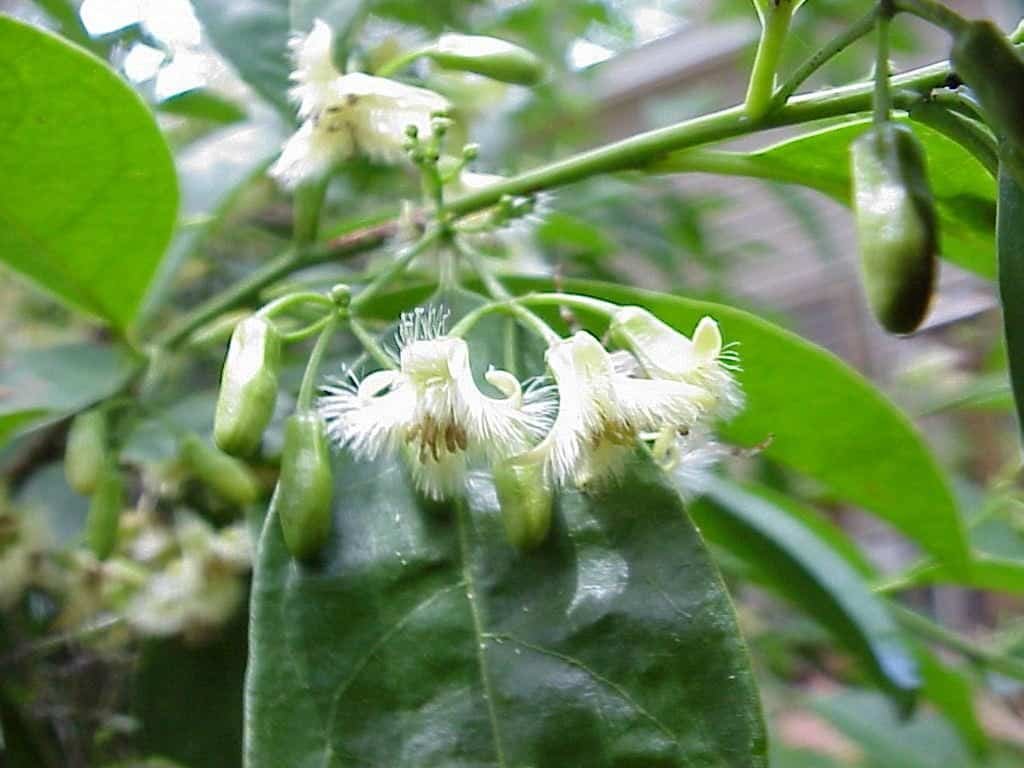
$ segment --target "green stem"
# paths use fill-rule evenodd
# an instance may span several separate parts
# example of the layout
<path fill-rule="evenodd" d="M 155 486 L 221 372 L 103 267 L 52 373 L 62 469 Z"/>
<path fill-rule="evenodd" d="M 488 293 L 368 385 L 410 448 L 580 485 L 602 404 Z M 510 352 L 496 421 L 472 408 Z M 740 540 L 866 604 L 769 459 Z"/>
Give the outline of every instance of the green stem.
<path fill-rule="evenodd" d="M 596 313 L 610 319 L 619 309 L 617 304 L 591 297 L 557 292 L 529 294 L 519 297 L 516 301 L 523 304 L 530 304 L 544 306 L 564 306 L 569 308 Z"/>
<path fill-rule="evenodd" d="M 890 17 L 887 13 L 883 12 L 877 15 L 876 22 L 877 35 L 874 86 L 873 114 L 876 125 L 882 125 L 889 122 L 891 118 L 890 69 L 889 58 L 889 29 Z"/>
<path fill-rule="evenodd" d="M 402 70 L 419 58 L 429 53 L 431 49 L 430 45 L 426 47 L 415 49 L 399 55 L 383 64 L 375 73 L 376 76 L 383 77 L 390 77 Z"/>
<path fill-rule="evenodd" d="M 324 262 L 352 257 L 377 247 L 393 236 L 397 230 L 397 222 L 389 221 L 381 224 L 342 234 L 303 256 L 292 249 L 253 272 L 237 283 L 223 292 L 215 295 L 191 310 L 175 325 L 154 340 L 157 347 L 172 348 L 179 346 L 193 331 L 224 312 L 233 309 L 257 296 L 263 289 L 280 279 L 300 269 Z"/>
<path fill-rule="evenodd" d="M 295 343 L 309 338 L 324 329 L 333 319 L 335 315 L 332 312 L 313 323 L 303 328 L 291 332 L 279 334 L 281 339 L 284 343 Z"/>
<path fill-rule="evenodd" d="M 671 126 L 650 131 L 561 160 L 507 179 L 451 201 L 447 205 L 448 214 L 458 217 L 492 206 L 504 195 L 523 196 L 561 186 L 600 174 L 633 169 L 643 169 L 674 151 L 723 140 L 765 129 L 805 123 L 828 118 L 870 111 L 872 103 L 873 83 L 859 83 L 825 90 L 796 97 L 755 124 L 746 117 L 745 108 L 739 105 Z M 941 62 L 891 78 L 894 86 L 921 90 L 942 87 L 951 71 L 948 62 Z"/>
<path fill-rule="evenodd" d="M 890 602 L 890 608 L 898 622 L 905 628 L 919 636 L 955 651 L 974 662 L 990 670 L 1014 679 L 1024 681 L 1024 661 L 995 652 L 985 648 L 980 648 L 970 640 L 897 603 Z"/>
<path fill-rule="evenodd" d="M 269 303 L 259 310 L 258 314 L 269 319 L 288 311 L 299 304 L 316 304 L 333 309 L 335 304 L 327 297 L 315 292 L 304 291 L 302 292 L 290 293 Z"/>
<path fill-rule="evenodd" d="M 320 334 L 308 360 L 300 387 L 296 405 L 296 410 L 300 412 L 308 411 L 312 406 L 313 397 L 318 373 L 324 356 L 331 338 L 337 326 L 338 318 L 335 313 L 328 320 Z"/>
<path fill-rule="evenodd" d="M 395 260 L 361 292 L 353 299 L 350 306 L 353 314 L 386 287 L 406 270 L 412 261 L 429 247 L 434 244 L 445 231 L 443 227 L 434 227 L 426 232 L 418 241 L 396 256 Z"/>
<path fill-rule="evenodd" d="M 446 335 L 454 337 L 463 337 L 481 320 L 488 315 L 496 313 L 502 313 L 510 315 L 520 321 L 526 328 L 540 337 L 549 346 L 561 340 L 560 336 L 535 314 L 513 300 L 490 303 L 482 306 L 464 316 Z"/>
<path fill-rule="evenodd" d="M 825 64 L 852 44 L 872 31 L 878 14 L 878 7 L 876 6 L 801 64 L 776 92 L 767 111 L 774 111 L 782 107 L 803 83 Z"/>
<path fill-rule="evenodd" d="M 501 283 L 486 263 L 484 256 L 470 246 L 460 242 L 457 238 L 453 238 L 452 243 L 459 253 L 467 259 L 474 271 L 479 277 L 489 295 L 496 300 L 503 301 L 511 298 L 511 294 Z"/>
<path fill-rule="evenodd" d="M 894 0 L 893 5 L 895 10 L 908 13 L 916 16 L 944 29 L 951 34 L 957 34 L 969 24 L 966 19 L 935 0 Z"/>
<path fill-rule="evenodd" d="M 745 111 L 751 120 L 758 120 L 766 114 L 771 104 L 779 62 L 793 12 L 793 0 L 771 0 L 762 23 L 762 30 L 749 82 L 745 103 Z"/>
<path fill-rule="evenodd" d="M 364 326 L 356 318 L 350 318 L 350 329 L 354 335 L 364 348 L 382 367 L 396 370 L 397 366 L 392 356 L 387 353 L 372 334 L 368 332 Z"/>
<path fill-rule="evenodd" d="M 299 250 L 317 240 L 319 230 L 320 216 L 328 184 L 328 176 L 320 180 L 302 184 L 296 189 L 293 200 L 293 241 Z"/>

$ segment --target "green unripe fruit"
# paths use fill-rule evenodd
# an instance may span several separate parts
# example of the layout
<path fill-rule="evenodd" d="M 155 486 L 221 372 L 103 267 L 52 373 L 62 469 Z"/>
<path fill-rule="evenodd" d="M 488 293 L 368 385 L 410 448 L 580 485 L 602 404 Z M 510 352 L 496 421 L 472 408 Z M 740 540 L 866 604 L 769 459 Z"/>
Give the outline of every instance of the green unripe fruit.
<path fill-rule="evenodd" d="M 85 495 L 92 495 L 100 480 L 107 462 L 107 428 L 105 415 L 100 410 L 91 410 L 78 415 L 73 420 L 68 431 L 64 462 L 65 475 L 69 486 L 79 493 Z"/>
<path fill-rule="evenodd" d="M 885 124 L 871 129 L 852 144 L 851 153 L 854 212 L 861 258 L 862 277 L 869 305 L 881 325 L 892 333 L 908 333 L 916 329 L 926 316 L 932 296 L 937 269 L 936 253 L 938 246 L 936 217 L 926 174 L 924 153 L 912 132 L 900 124 Z"/>
<path fill-rule="evenodd" d="M 543 466 L 541 462 L 513 458 L 499 463 L 493 467 L 494 480 L 507 538 L 516 549 L 531 549 L 541 544 L 547 536 L 551 525 L 553 501 L 550 487 L 543 477 Z"/>
<path fill-rule="evenodd" d="M 285 542 L 292 555 L 299 560 L 310 560 L 316 557 L 329 536 L 331 524 L 333 484 L 330 458 L 324 424 L 319 414 L 311 410 L 293 414 L 286 423 L 279 479 L 271 503 L 271 510 L 276 513 L 280 522 Z"/>
<path fill-rule="evenodd" d="M 257 315 L 242 320 L 234 329 L 223 370 L 214 420 L 214 439 L 218 447 L 231 455 L 244 456 L 252 454 L 259 445 L 262 435 L 273 415 L 278 389 L 277 375 L 280 362 L 281 342 L 279 335 L 270 321 Z"/>
<path fill-rule="evenodd" d="M 259 496 L 259 486 L 255 477 L 246 465 L 209 444 L 192 432 L 181 439 L 179 450 L 181 460 L 184 466 L 200 481 L 223 499 L 237 506 L 246 506 L 254 502 Z"/>
<path fill-rule="evenodd" d="M 445 34 L 425 53 L 441 67 L 454 70 L 473 72 L 499 81 L 523 85 L 534 85 L 545 76 L 545 67 L 542 61 L 532 53 L 507 41 L 492 37 L 455 34 Z"/>
<path fill-rule="evenodd" d="M 104 560 L 112 554 L 117 544 L 120 517 L 123 505 L 123 484 L 120 472 L 113 461 L 103 467 L 90 503 L 85 528 L 85 541 L 87 546 L 99 560 Z"/>
<path fill-rule="evenodd" d="M 971 21 L 955 34 L 951 58 L 956 73 L 973 91 L 991 127 L 1010 147 L 1004 150 L 1004 159 L 1012 159 L 1011 169 L 1024 185 L 1024 164 L 1020 160 L 1024 155 L 1024 61 L 1013 46 L 996 26 L 987 21 Z"/>

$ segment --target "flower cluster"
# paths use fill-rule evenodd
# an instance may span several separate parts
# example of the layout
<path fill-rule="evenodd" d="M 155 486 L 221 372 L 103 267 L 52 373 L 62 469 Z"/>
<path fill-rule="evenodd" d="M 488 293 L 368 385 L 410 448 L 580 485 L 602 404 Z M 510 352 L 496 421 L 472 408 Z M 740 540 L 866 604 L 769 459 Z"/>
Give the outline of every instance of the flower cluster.
<path fill-rule="evenodd" d="M 519 468 L 534 466 L 548 488 L 564 484 L 592 490 L 618 477 L 639 440 L 653 442 L 657 456 L 667 465 L 688 472 L 708 456 L 707 439 L 714 420 L 729 417 L 741 407 L 742 397 L 732 374 L 737 362 L 735 351 L 724 347 L 717 323 L 709 317 L 702 319 L 690 339 L 638 307 L 621 307 L 613 316 L 608 335 L 622 349 L 611 354 L 596 337 L 583 330 L 549 345 L 545 361 L 555 386 L 534 383 L 524 389 L 511 373 L 490 368 L 483 378 L 504 397 L 493 398 L 480 390 L 473 375 L 467 342 L 444 333 L 444 313 L 421 308 L 401 319 L 392 369 L 374 372 L 361 379 L 352 374 L 325 387 L 319 406 L 333 439 L 362 459 L 373 459 L 387 453 L 405 453 L 416 487 L 433 499 L 443 499 L 461 492 L 467 472 L 477 459 L 496 465 L 511 459 Z"/>
<path fill-rule="evenodd" d="M 333 31 L 323 21 L 317 20 L 309 34 L 292 40 L 295 69 L 291 76 L 295 83 L 290 94 L 298 105 L 298 116 L 304 122 L 286 143 L 280 157 L 270 169 L 270 174 L 287 187 L 293 187 L 304 181 L 321 178 L 337 163 L 359 153 L 387 162 L 394 162 L 403 159 L 406 130 L 411 125 L 424 134 L 429 130 L 431 115 L 449 110 L 449 103 L 437 93 L 388 79 L 357 72 L 342 74 L 335 66 L 332 53 Z"/>

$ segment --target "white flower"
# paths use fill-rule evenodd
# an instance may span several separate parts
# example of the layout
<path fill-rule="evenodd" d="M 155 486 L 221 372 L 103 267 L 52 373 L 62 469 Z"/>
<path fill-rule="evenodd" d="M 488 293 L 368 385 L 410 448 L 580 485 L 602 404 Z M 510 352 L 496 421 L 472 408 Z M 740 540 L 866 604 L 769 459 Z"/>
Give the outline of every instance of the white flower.
<path fill-rule="evenodd" d="M 620 308 L 615 314 L 609 328 L 609 335 L 618 344 L 633 354 L 644 372 L 653 379 L 681 381 L 703 387 L 714 397 L 708 415 L 717 418 L 729 418 L 741 409 L 743 401 L 742 394 L 733 376 L 733 371 L 738 370 L 738 355 L 731 345 L 724 346 L 718 323 L 706 316 L 699 321 L 691 339 L 680 333 L 643 308 L 628 306 Z"/>
<path fill-rule="evenodd" d="M 442 335 L 444 314 L 420 309 L 403 317 L 398 331 L 398 370 L 384 370 L 369 374 L 361 382 L 354 379 L 327 387 L 319 405 L 332 437 L 362 459 L 373 459 L 385 453 L 405 452 L 416 486 L 426 495 L 437 500 L 452 496 L 462 489 L 469 463 L 479 457 L 493 462 L 525 450 L 541 436 L 550 422 L 551 396 L 549 389 L 533 387 L 524 391 L 515 376 L 492 367 L 483 377 L 505 397 L 495 398 L 486 395 L 476 386 L 470 364 L 468 344 L 462 339 Z"/>
<path fill-rule="evenodd" d="M 298 114 L 304 123 L 286 143 L 281 156 L 268 173 L 290 188 L 305 180 L 322 177 L 335 164 L 359 152 L 383 161 L 392 162 L 404 158 L 405 129 L 412 124 L 422 133 L 429 132 L 432 113 L 448 111 L 450 105 L 443 97 L 431 91 L 387 79 L 356 72 L 342 75 L 335 67 L 331 54 L 332 30 L 323 22 L 317 19 L 309 35 L 292 41 L 296 68 L 291 77 L 296 84 L 290 94 L 299 103 Z"/>
<path fill-rule="evenodd" d="M 530 454 L 536 460 L 545 462 L 547 480 L 554 483 L 574 482 L 581 487 L 598 485 L 617 476 L 640 436 L 664 430 L 687 431 L 699 420 L 711 400 L 704 388 L 679 381 L 635 378 L 616 366 L 616 361 L 590 333 L 579 332 L 549 347 L 546 357 L 547 364 L 557 384 L 559 396 L 559 410 L 550 433 Z"/>

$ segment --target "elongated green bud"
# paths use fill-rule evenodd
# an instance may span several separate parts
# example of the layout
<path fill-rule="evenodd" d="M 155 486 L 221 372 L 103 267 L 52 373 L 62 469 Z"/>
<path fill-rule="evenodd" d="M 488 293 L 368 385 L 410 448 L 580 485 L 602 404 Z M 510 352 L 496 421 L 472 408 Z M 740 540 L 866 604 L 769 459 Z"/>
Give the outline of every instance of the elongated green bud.
<path fill-rule="evenodd" d="M 333 483 L 328 445 L 324 425 L 320 415 L 313 411 L 303 411 L 290 416 L 286 423 L 279 479 L 270 507 L 278 515 L 286 545 L 294 557 L 301 560 L 315 559 L 330 534 Z"/>
<path fill-rule="evenodd" d="M 68 433 L 64 461 L 65 476 L 70 487 L 79 493 L 85 495 L 92 495 L 100 480 L 107 462 L 107 428 L 105 415 L 100 410 L 91 410 L 78 415 L 73 419 Z"/>
<path fill-rule="evenodd" d="M 180 443 L 179 450 L 181 461 L 190 472 L 205 485 L 225 500 L 238 506 L 245 506 L 254 502 L 259 496 L 259 485 L 254 475 L 245 464 L 217 449 L 192 432 L 183 437 Z"/>
<path fill-rule="evenodd" d="M 493 469 L 494 480 L 507 538 L 512 545 L 519 549 L 533 549 L 545 540 L 551 526 L 553 500 L 550 486 L 543 477 L 543 465 L 536 460 L 512 458 L 499 463 Z"/>
<path fill-rule="evenodd" d="M 853 143 L 851 150 L 854 212 L 861 258 L 862 276 L 869 305 L 881 325 L 892 333 L 909 333 L 916 329 L 926 316 L 932 296 L 937 269 L 936 255 L 938 244 L 936 217 L 928 184 L 923 150 L 910 130 L 902 125 L 890 123 L 873 127 Z"/>
<path fill-rule="evenodd" d="M 970 21 L 954 37 L 951 59 L 957 75 L 970 86 L 992 128 L 1008 146 L 1003 153 L 1005 162 L 1010 161 L 1010 167 L 1020 183 L 1024 184 L 1024 131 L 1024 61 L 1014 47 L 999 29 L 989 21 Z"/>
<path fill-rule="evenodd" d="M 109 461 L 102 469 L 91 500 L 86 521 L 85 534 L 86 545 L 98 559 L 104 560 L 113 553 L 117 545 L 119 524 L 123 503 L 123 481 L 119 470 L 115 462 Z"/>
<path fill-rule="evenodd" d="M 214 441 L 224 452 L 237 456 L 247 456 L 255 451 L 273 414 L 278 390 L 277 374 L 280 360 L 281 344 L 280 337 L 269 320 L 259 316 L 252 316 L 238 323 L 233 332 L 222 374 L 221 383 L 214 419 Z"/>
<path fill-rule="evenodd" d="M 542 61 L 530 51 L 501 39 L 491 37 L 454 34 L 445 34 L 440 37 L 436 43 L 423 53 L 443 68 L 476 73 L 499 81 L 523 85 L 535 85 L 545 76 L 545 67 Z"/>

